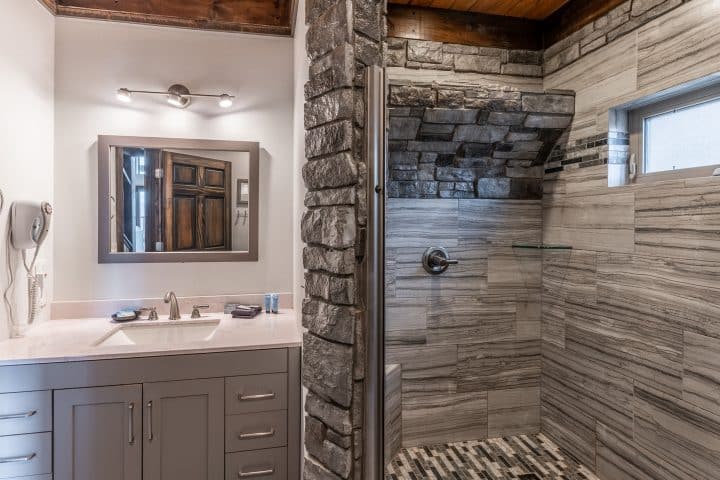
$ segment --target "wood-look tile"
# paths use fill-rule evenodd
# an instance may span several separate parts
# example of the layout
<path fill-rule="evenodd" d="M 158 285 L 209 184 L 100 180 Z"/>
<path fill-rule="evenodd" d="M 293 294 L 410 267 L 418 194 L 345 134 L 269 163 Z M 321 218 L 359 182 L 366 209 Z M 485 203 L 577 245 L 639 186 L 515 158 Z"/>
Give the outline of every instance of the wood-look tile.
<path fill-rule="evenodd" d="M 719 44 L 717 32 L 720 31 L 720 4 L 713 0 L 696 0 L 678 8 L 658 19 L 638 29 L 638 82 L 640 88 L 657 91 L 720 72 L 720 59 L 717 54 Z"/>
<path fill-rule="evenodd" d="M 404 345 L 422 345 L 426 343 L 427 314 L 427 303 L 424 297 L 397 298 L 393 297 L 386 297 L 385 302 L 385 337 L 386 345 L 391 345 L 395 346 Z"/>
<path fill-rule="evenodd" d="M 584 56 L 572 64 L 544 77 L 544 88 L 549 89 L 570 89 L 576 91 L 590 88 L 597 83 L 614 77 L 619 73 L 635 68 L 636 62 L 636 41 L 632 34 L 618 39 L 610 45 Z M 592 71 L 592 75 L 588 75 L 588 71 Z"/>
<path fill-rule="evenodd" d="M 394 276 L 395 297 L 435 297 L 459 295 L 474 295 L 481 294 L 487 289 L 488 254 L 487 249 L 477 245 L 465 247 L 451 247 L 447 249 L 449 257 L 460 262 L 456 265 L 452 265 L 442 275 L 432 275 L 425 271 L 422 265 L 422 258 L 425 248 L 400 248 L 396 249 Z"/>
<path fill-rule="evenodd" d="M 595 461 L 596 437 L 595 429 L 596 419 L 586 412 L 582 404 L 571 396 L 566 395 L 566 388 L 560 383 L 551 378 L 544 375 L 541 390 L 541 431 L 548 436 L 579 462 L 592 469 Z"/>
<path fill-rule="evenodd" d="M 432 246 L 454 247 L 458 245 L 458 200 L 446 199 L 404 199 L 392 198 L 387 200 L 386 209 L 386 247 L 390 248 L 407 247 L 418 247 L 425 248 Z"/>
<path fill-rule="evenodd" d="M 683 399 L 716 415 L 720 415 L 720 339 L 685 331 L 684 337 L 683 374 L 682 379 Z"/>
<path fill-rule="evenodd" d="M 433 346 L 387 346 L 385 353 L 386 364 L 400 364 L 402 369 L 402 388 L 404 397 L 410 397 L 414 394 L 425 393 L 440 393 L 447 394 L 457 392 L 457 367 L 458 359 L 456 345 L 435 345 Z"/>
<path fill-rule="evenodd" d="M 416 396 L 403 398 L 403 446 L 408 447 L 420 445 L 430 445 L 467 440 L 477 440 L 487 438 L 487 394 L 483 392 L 473 392 L 471 393 L 462 393 Z"/>
<path fill-rule="evenodd" d="M 504 297 L 482 296 L 484 297 L 433 297 L 428 299 L 427 314 L 427 344 L 451 344 L 456 345 L 468 343 L 476 343 L 480 341 L 493 341 L 514 338 L 516 334 L 516 322 L 517 308 L 514 296 Z"/>
<path fill-rule="evenodd" d="M 540 342 L 536 340 L 513 340 L 507 341 L 489 342 L 458 346 L 458 356 L 457 387 L 459 392 L 482 391 L 510 388 L 531 387 L 540 385 Z"/>
<path fill-rule="evenodd" d="M 487 391 L 488 401 L 488 437 L 492 438 L 523 434 L 538 433 L 540 428 L 540 387 L 535 387 Z"/>
<path fill-rule="evenodd" d="M 619 434 L 601 423 L 597 423 L 597 462 L 596 471 L 599 476 L 604 479 L 645 480 L 672 479 L 685 479 L 670 463 L 667 459 L 639 446 L 635 442 L 628 440 L 627 436 Z"/>
<path fill-rule="evenodd" d="M 643 448 L 665 458 L 677 473 L 677 478 L 704 479 L 716 476 L 720 462 L 720 417 L 686 402 L 666 395 L 645 385 L 639 385 L 635 388 L 634 415 L 634 440 Z"/>
<path fill-rule="evenodd" d="M 516 296 L 516 333 L 518 339 L 530 340 L 532 339 L 539 340 L 541 337 L 542 315 L 542 297 L 541 292 L 529 292 L 526 294 L 521 294 Z"/>
<path fill-rule="evenodd" d="M 671 187 L 640 189 L 636 195 L 636 250 L 638 254 L 661 257 L 676 257 L 710 261 L 720 261 L 720 179 L 712 179 L 702 182 L 687 182 L 683 184 L 673 183 Z"/>
<path fill-rule="evenodd" d="M 464 199 L 459 201 L 459 215 L 458 219 L 459 239 L 461 245 L 487 244 L 508 246 L 514 243 L 540 243 L 542 232 L 542 209 L 540 200 L 504 200 Z"/>
<path fill-rule="evenodd" d="M 621 329 L 603 325 L 603 319 L 597 315 L 584 312 L 582 307 L 576 307 L 571 314 L 571 321 L 566 325 L 565 336 L 565 345 L 570 355 L 576 354 L 592 359 L 602 368 L 625 375 L 633 380 L 651 383 L 668 394 L 680 398 L 682 391 L 682 370 L 681 357 L 675 352 L 669 355 L 651 341 L 641 335 L 631 337 L 620 331 Z M 586 318 L 580 320 L 581 315 Z"/>
<path fill-rule="evenodd" d="M 386 365 L 385 372 L 384 425 L 384 437 L 385 439 L 384 450 L 385 465 L 398 453 L 402 445 L 402 414 L 401 367 L 398 363 L 391 365 Z"/>
<path fill-rule="evenodd" d="M 633 326 L 640 334 L 654 336 L 659 341 L 666 337 L 666 342 L 658 344 L 670 350 L 680 351 L 682 346 L 681 328 L 705 335 L 720 337 L 720 304 L 716 300 L 720 295 L 720 264 L 709 261 L 677 258 L 617 255 L 598 256 L 598 301 L 608 313 L 606 315 Z"/>
<path fill-rule="evenodd" d="M 566 302 L 584 305 L 595 305 L 597 301 L 597 253 L 573 249 L 575 250 L 548 250 L 543 252 L 542 281 L 544 290 L 551 292 Z"/>
<path fill-rule="evenodd" d="M 571 195 L 555 196 L 543 203 L 543 242 L 553 244 L 565 244 L 579 250 L 622 252 L 633 253 L 635 248 L 635 234 L 634 193 L 608 193 L 600 195 Z"/>
<path fill-rule="evenodd" d="M 558 177 L 558 181 L 564 182 L 563 192 L 570 195 L 579 194 L 586 194 L 590 192 L 605 193 L 611 193 L 608 189 L 608 171 L 606 165 L 599 165 L 590 167 L 571 169 L 561 172 Z M 589 135 L 593 135 L 602 132 L 596 132 Z M 552 197 L 548 197 L 547 200 L 552 200 Z"/>
<path fill-rule="evenodd" d="M 633 414 L 633 380 L 621 372 L 613 371 L 598 363 L 592 358 L 560 348 L 545 342 L 542 349 L 542 361 L 543 391 L 546 386 L 551 387 L 562 394 L 564 401 L 594 419 L 603 419 L 605 424 L 627 434 L 631 434 Z M 463 384 L 459 382 L 459 387 Z"/>
<path fill-rule="evenodd" d="M 395 291 L 396 273 L 396 263 L 397 249 L 393 249 L 385 248 L 385 276 L 384 280 L 385 286 L 385 297 L 394 297 L 396 293 Z"/>
<path fill-rule="evenodd" d="M 565 347 L 565 304 L 561 294 L 555 291 L 543 288 L 541 338 L 543 341 L 551 343 L 559 347 Z"/>
<path fill-rule="evenodd" d="M 542 250 L 517 249 L 506 247 L 490 247 L 488 254 L 488 294 L 500 293 L 538 291 L 542 285 Z"/>

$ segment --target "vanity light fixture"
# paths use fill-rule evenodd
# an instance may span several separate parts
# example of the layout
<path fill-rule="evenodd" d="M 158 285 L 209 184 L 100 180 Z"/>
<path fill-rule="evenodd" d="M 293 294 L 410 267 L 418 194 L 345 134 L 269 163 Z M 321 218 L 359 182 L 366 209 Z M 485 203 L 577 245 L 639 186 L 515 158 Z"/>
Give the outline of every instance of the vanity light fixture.
<path fill-rule="evenodd" d="M 161 95 L 166 97 L 166 101 L 171 105 L 178 108 L 185 108 L 189 106 L 193 97 L 206 98 L 214 98 L 218 99 L 218 103 L 221 108 L 227 108 L 232 107 L 234 96 L 225 93 L 219 94 L 201 94 L 193 93 L 186 87 L 180 84 L 176 84 L 169 87 L 167 91 L 132 90 L 125 88 L 121 88 L 117 90 L 116 95 L 118 100 L 125 103 L 132 102 L 132 94 L 138 94 Z"/>

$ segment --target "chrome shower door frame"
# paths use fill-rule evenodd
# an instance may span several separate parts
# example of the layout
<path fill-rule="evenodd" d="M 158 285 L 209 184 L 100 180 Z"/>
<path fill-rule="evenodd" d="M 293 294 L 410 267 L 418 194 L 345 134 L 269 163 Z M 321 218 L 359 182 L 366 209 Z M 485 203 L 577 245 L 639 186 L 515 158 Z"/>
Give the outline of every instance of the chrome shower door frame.
<path fill-rule="evenodd" d="M 386 96 L 385 70 L 377 66 L 369 66 L 366 71 L 366 98 L 365 147 L 367 171 L 367 216 L 365 272 L 366 314 L 366 364 L 363 425 L 364 434 L 363 457 L 363 480 L 382 480 L 384 476 L 384 377 L 385 373 L 384 360 L 384 286 L 385 282 L 384 267 L 385 208 Z"/>

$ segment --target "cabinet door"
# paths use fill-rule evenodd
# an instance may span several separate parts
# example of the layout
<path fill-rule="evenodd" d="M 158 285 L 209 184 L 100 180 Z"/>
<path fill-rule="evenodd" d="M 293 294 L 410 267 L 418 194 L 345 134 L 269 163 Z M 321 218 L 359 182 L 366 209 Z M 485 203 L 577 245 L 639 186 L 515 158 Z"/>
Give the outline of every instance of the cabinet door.
<path fill-rule="evenodd" d="M 125 385 L 123 386 L 84 388 L 54 391 L 54 480 L 142 480 L 141 447 L 141 429 L 142 385 Z"/>
<path fill-rule="evenodd" d="M 143 385 L 145 411 L 143 416 L 145 428 L 144 435 L 143 470 L 145 479 L 160 480 L 222 480 L 224 475 L 224 379 L 203 379 L 199 380 L 148 383 Z"/>

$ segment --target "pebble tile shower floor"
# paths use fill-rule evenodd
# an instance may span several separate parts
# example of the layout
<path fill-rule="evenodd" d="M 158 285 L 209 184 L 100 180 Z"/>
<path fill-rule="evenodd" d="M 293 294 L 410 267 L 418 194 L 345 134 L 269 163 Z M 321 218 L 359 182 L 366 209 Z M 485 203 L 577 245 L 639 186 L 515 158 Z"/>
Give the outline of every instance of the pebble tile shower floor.
<path fill-rule="evenodd" d="M 504 480 L 508 479 L 527 480 L 599 480 L 588 469 L 564 455 L 557 446 L 541 433 L 540 435 L 525 435 L 476 441 L 468 441 L 434 446 L 402 449 L 388 466 L 384 480 Z"/>

